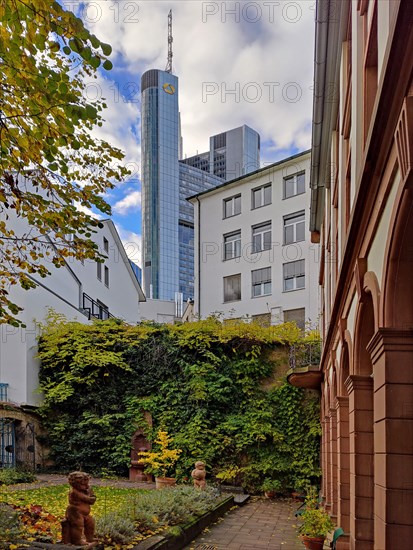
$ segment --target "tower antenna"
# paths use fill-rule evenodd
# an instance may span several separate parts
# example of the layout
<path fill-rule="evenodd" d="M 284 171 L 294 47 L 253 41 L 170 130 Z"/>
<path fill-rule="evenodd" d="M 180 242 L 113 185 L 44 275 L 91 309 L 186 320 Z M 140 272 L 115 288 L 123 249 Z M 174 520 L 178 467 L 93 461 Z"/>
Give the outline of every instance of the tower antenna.
<path fill-rule="evenodd" d="M 169 73 L 172 73 L 172 60 L 173 56 L 172 47 L 173 42 L 172 29 L 172 8 L 169 12 L 168 17 L 168 54 L 167 63 L 165 71 Z"/>

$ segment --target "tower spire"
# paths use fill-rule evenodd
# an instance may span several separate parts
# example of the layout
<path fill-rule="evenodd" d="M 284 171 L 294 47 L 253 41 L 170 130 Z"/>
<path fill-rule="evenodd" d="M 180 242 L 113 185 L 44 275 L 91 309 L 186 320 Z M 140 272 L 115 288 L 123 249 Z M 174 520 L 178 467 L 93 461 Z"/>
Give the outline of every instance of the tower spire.
<path fill-rule="evenodd" d="M 173 40 L 172 31 L 172 9 L 170 9 L 168 16 L 168 52 L 167 63 L 165 71 L 169 73 L 172 73 L 172 60 L 173 56 L 172 47 Z"/>

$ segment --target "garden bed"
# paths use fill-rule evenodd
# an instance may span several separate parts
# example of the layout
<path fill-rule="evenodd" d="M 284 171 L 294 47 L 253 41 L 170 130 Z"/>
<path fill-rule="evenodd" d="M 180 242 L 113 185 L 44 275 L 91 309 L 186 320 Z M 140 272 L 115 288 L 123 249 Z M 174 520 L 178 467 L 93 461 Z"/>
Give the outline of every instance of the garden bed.
<path fill-rule="evenodd" d="M 182 547 L 233 505 L 233 497 L 226 498 L 219 495 L 215 489 L 209 488 L 205 491 L 196 491 L 190 486 L 180 486 L 160 491 L 148 491 L 136 489 L 124 489 L 109 487 L 95 487 L 94 491 L 98 498 L 92 509 L 92 513 L 96 520 L 96 536 L 105 548 L 133 548 L 141 550 L 154 549 L 170 550 Z M 0 538 L 0 548 L 17 548 L 16 544 L 25 542 L 25 548 L 62 548 L 60 523 L 67 505 L 68 485 L 29 490 L 0 490 L 3 519 L 9 517 L 10 525 L 5 527 L 6 536 L 3 542 Z"/>

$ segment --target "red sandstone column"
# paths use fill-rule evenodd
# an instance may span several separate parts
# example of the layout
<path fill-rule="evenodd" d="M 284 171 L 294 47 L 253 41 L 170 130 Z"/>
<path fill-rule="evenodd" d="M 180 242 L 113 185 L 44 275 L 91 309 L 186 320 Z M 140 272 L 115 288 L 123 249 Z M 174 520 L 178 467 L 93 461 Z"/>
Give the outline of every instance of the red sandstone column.
<path fill-rule="evenodd" d="M 338 498 L 337 521 L 337 525 L 343 528 L 346 533 L 349 533 L 350 527 L 350 475 L 349 466 L 350 462 L 349 457 L 349 398 L 346 396 L 336 396 L 337 423 L 337 439 L 338 459 L 337 463 L 338 475 L 337 483 L 338 487 Z"/>
<path fill-rule="evenodd" d="M 367 347 L 371 354 L 374 370 L 374 378 L 375 464 L 375 550 L 407 549 L 413 547 L 413 330 L 379 329 Z"/>
<path fill-rule="evenodd" d="M 335 522 L 337 518 L 337 481 L 338 477 L 337 472 L 337 413 L 335 408 L 329 410 L 330 422 L 330 478 L 331 482 L 330 487 L 330 501 L 331 505 L 330 514 Z"/>
<path fill-rule="evenodd" d="M 325 430 L 324 429 L 325 437 L 325 468 L 324 472 L 325 478 L 325 507 L 330 514 L 331 510 L 331 461 L 330 456 L 331 452 L 330 448 L 331 434 L 330 424 L 331 424 L 329 416 L 325 416 L 325 424 L 324 422 Z"/>
<path fill-rule="evenodd" d="M 321 458 L 322 475 L 321 484 L 321 492 L 324 503 L 326 499 L 327 476 L 326 473 L 327 472 L 326 457 L 326 424 L 324 419 L 324 415 L 322 414 L 321 426 L 322 430 L 321 442 L 320 446 Z"/>
<path fill-rule="evenodd" d="M 374 450 L 373 415 L 373 380 L 370 376 L 350 375 L 346 382 L 349 398 L 349 438 L 350 460 L 350 550 L 374 550 Z"/>

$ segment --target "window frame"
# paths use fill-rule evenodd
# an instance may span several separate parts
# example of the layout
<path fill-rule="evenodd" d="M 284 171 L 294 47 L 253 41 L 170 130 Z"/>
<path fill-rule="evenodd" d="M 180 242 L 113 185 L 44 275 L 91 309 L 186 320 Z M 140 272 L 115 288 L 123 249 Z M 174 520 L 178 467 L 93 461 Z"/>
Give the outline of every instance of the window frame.
<path fill-rule="evenodd" d="M 283 179 L 283 200 L 286 200 L 295 196 L 305 194 L 306 191 L 305 186 L 305 178 L 306 172 L 307 171 L 304 170 L 297 172 L 294 174 L 287 176 L 286 175 Z M 286 193 L 286 181 L 293 179 L 294 181 L 294 193 L 291 195 L 287 196 Z M 300 192 L 297 192 L 298 187 L 297 183 L 299 175 L 304 175 L 304 190 Z"/>
<path fill-rule="evenodd" d="M 256 269 L 251 271 L 251 298 L 257 298 L 272 295 L 272 270 L 270 265 L 268 267 Z M 269 270 L 269 279 L 263 280 L 258 283 L 254 283 L 254 278 L 253 274 L 259 272 L 266 271 Z M 254 293 L 254 288 L 260 287 L 261 291 L 258 295 Z M 269 282 L 270 288 L 269 292 L 265 292 L 265 287 Z"/>
<path fill-rule="evenodd" d="M 251 189 L 251 210 L 254 210 L 272 204 L 272 183 L 270 182 L 268 183 L 267 183 Z M 256 192 L 260 192 L 260 196 L 262 201 L 260 205 L 255 205 L 255 193 L 258 193 Z M 268 188 L 270 189 L 270 198 L 269 202 L 265 202 L 265 189 L 269 189 Z"/>
<path fill-rule="evenodd" d="M 223 219 L 225 219 L 233 217 L 237 215 L 240 215 L 242 210 L 241 205 L 241 192 L 230 197 L 223 199 Z M 231 214 L 227 216 L 226 213 L 226 206 L 228 203 L 232 203 L 232 214 Z M 240 200 L 239 212 L 235 212 L 235 200 L 239 198 Z"/>
<path fill-rule="evenodd" d="M 223 235 L 223 261 L 227 261 L 233 259 L 241 257 L 241 229 L 234 231 Z M 227 244 L 231 244 L 232 255 L 227 257 Z M 239 239 L 230 239 L 230 237 L 234 237 L 239 235 Z M 239 247 L 238 254 L 237 254 L 237 242 L 239 242 Z"/>
<path fill-rule="evenodd" d="M 103 249 L 105 253 L 109 253 L 109 243 L 108 239 L 105 238 L 107 237 L 103 237 Z"/>
<path fill-rule="evenodd" d="M 223 303 L 229 303 L 239 301 L 241 301 L 242 297 L 242 291 L 241 284 L 242 280 L 241 277 L 241 273 L 236 273 L 238 274 L 235 274 L 223 277 Z M 231 299 L 226 299 L 226 280 L 236 277 L 240 278 L 239 279 L 239 298 Z"/>
<path fill-rule="evenodd" d="M 104 283 L 107 288 L 109 288 L 109 269 L 105 264 L 104 269 Z"/>
<path fill-rule="evenodd" d="M 299 242 L 305 242 L 305 210 L 303 210 L 292 214 L 285 215 L 283 218 L 283 244 L 284 246 L 292 244 Z M 286 232 L 286 228 L 293 226 L 293 240 L 287 243 Z M 297 239 L 297 228 L 298 224 L 303 224 L 304 228 L 304 233 L 302 239 Z M 303 219 L 297 222 L 291 223 L 285 223 L 296 218 L 301 217 L 302 215 Z"/>
<path fill-rule="evenodd" d="M 102 281 L 102 265 L 104 265 L 100 262 L 97 262 L 97 278 L 101 283 Z"/>
<path fill-rule="evenodd" d="M 272 221 L 268 219 L 268 221 L 252 226 L 252 252 L 253 254 L 262 252 L 267 250 L 271 250 L 272 242 Z M 260 241 L 260 248 L 257 250 L 255 246 L 255 241 L 254 237 L 256 237 L 259 235 L 261 236 Z M 269 246 L 265 247 L 265 239 L 264 235 L 270 233 L 270 241 Z M 257 233 L 253 233 L 256 231 L 269 225 L 269 230 L 265 231 L 261 231 Z"/>
<path fill-rule="evenodd" d="M 283 268 L 283 292 L 291 292 L 305 289 L 305 283 L 306 285 L 305 276 L 305 259 L 300 259 L 290 262 L 286 262 L 282 264 Z M 285 277 L 285 266 L 295 264 L 302 261 L 303 268 L 301 274 L 296 274 L 292 277 Z M 304 282 L 303 286 L 297 286 L 297 280 L 299 277 L 303 277 Z M 293 288 L 286 288 L 286 282 L 291 280 L 293 281 Z"/>

